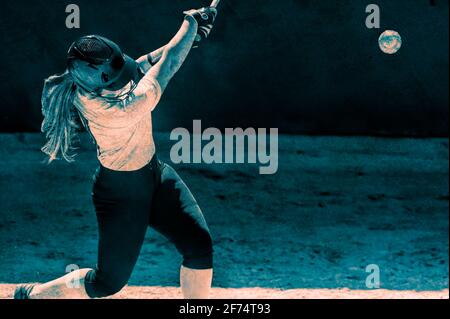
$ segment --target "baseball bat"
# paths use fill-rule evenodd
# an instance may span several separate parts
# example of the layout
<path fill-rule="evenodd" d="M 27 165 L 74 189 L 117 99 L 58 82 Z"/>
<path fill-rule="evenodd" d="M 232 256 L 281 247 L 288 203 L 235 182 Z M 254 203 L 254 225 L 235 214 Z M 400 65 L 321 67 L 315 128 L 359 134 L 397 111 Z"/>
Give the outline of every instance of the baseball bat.
<path fill-rule="evenodd" d="M 210 6 L 211 7 L 217 8 L 218 4 L 219 6 L 220 0 L 213 0 Z"/>
<path fill-rule="evenodd" d="M 218 4 L 219 6 L 220 0 L 213 0 L 211 4 L 210 3 L 210 7 L 217 8 Z M 196 41 L 200 41 L 201 39 L 201 38 L 198 34 L 196 37 Z"/>

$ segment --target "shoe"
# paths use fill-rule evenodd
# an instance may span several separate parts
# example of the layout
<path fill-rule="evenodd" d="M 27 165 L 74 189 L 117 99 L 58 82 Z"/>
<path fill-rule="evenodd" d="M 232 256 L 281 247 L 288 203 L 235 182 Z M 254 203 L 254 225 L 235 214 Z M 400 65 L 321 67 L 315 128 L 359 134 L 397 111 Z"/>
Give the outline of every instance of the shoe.
<path fill-rule="evenodd" d="M 17 286 L 14 293 L 14 298 L 12 299 L 31 299 L 30 296 L 30 294 L 33 289 L 35 285 L 30 284 L 28 285 L 21 285 Z"/>

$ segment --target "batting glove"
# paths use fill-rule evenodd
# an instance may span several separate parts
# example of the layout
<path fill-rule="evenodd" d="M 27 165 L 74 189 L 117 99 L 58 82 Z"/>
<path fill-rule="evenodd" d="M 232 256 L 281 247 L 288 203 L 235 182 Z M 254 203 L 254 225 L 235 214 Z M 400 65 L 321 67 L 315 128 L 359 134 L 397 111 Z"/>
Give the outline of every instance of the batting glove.
<path fill-rule="evenodd" d="M 197 21 L 198 25 L 198 31 L 197 36 L 194 43 L 193 48 L 197 48 L 202 40 L 207 39 L 213 27 L 217 14 L 217 9 L 212 7 L 206 7 L 199 9 L 194 9 L 184 12 L 185 15 L 193 17 Z"/>

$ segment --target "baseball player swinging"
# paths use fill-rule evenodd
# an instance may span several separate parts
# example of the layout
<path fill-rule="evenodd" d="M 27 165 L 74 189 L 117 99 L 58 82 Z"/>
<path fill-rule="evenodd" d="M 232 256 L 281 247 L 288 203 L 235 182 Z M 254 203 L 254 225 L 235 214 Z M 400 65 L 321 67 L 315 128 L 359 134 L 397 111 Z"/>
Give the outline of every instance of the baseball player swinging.
<path fill-rule="evenodd" d="M 123 53 L 117 44 L 106 38 L 95 35 L 81 37 L 70 46 L 67 59 L 67 69 L 63 74 L 52 76 L 45 81 L 42 97 L 43 122 L 42 131 L 46 134 L 47 142 L 42 149 L 48 156 L 50 162 L 60 157 L 68 161 L 73 161 L 72 140 L 76 132 L 75 121 L 78 116 L 96 143 L 99 166 L 95 173 L 92 194 L 97 217 L 99 234 L 97 266 L 93 269 L 83 269 L 72 272 L 63 277 L 44 284 L 17 286 L 14 299 L 70 299 L 103 298 L 117 293 L 127 284 L 139 255 L 147 228 L 152 227 L 170 240 L 183 257 L 180 273 L 180 282 L 183 295 L 188 299 L 208 298 L 213 274 L 213 252 L 212 241 L 207 224 L 196 201 L 186 185 L 172 167 L 158 160 L 152 133 L 152 113 L 169 82 L 184 62 L 190 51 L 207 38 L 213 26 L 217 13 L 215 0 L 212 6 L 184 12 L 185 16 L 180 29 L 167 45 L 135 61 Z M 80 285 L 67 285 L 75 280 L 79 280 Z"/>

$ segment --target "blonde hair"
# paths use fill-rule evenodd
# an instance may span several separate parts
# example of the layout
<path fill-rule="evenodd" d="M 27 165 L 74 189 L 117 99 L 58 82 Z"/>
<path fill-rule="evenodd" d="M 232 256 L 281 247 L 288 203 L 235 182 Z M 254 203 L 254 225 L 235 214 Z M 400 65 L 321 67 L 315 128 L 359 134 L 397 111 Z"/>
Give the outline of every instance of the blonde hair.
<path fill-rule="evenodd" d="M 68 162 L 73 162 L 76 154 L 72 154 L 74 139 L 77 135 L 78 126 L 76 120 L 78 115 L 73 103 L 73 101 L 77 88 L 75 83 L 67 70 L 65 73 L 52 76 L 45 80 L 41 101 L 42 107 L 42 113 L 44 117 L 41 130 L 45 134 L 47 141 L 41 150 L 48 156 L 48 164 L 58 158 L 59 155 Z"/>

